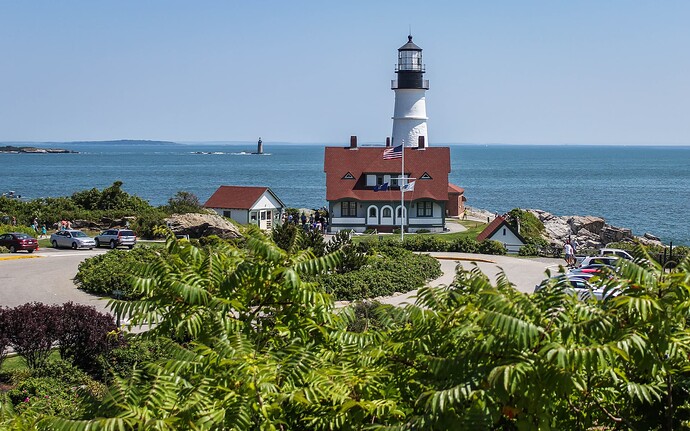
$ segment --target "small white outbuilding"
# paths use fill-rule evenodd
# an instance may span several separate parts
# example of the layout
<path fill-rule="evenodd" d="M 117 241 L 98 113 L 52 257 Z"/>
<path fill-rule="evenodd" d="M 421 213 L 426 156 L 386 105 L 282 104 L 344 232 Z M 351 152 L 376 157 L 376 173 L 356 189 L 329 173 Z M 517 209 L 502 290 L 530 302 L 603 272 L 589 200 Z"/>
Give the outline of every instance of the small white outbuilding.
<path fill-rule="evenodd" d="M 285 209 L 285 205 L 269 187 L 234 186 L 224 186 L 218 188 L 205 203 L 204 207 L 214 210 L 220 215 L 227 217 L 241 224 L 253 224 L 264 230 L 271 230 L 274 224 L 279 223 Z"/>
<path fill-rule="evenodd" d="M 520 248 L 526 244 L 526 242 L 522 236 L 501 216 L 497 216 L 477 237 L 477 241 L 490 240 L 501 242 L 505 247 L 508 253 L 518 253 Z"/>

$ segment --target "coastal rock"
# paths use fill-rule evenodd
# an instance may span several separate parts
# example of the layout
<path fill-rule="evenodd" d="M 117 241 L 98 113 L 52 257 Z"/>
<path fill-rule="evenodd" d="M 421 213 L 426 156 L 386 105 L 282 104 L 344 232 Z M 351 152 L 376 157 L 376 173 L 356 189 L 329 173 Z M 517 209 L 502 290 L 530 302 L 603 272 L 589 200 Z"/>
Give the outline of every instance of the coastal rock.
<path fill-rule="evenodd" d="M 77 229 L 85 229 L 98 230 L 102 227 L 99 224 L 93 221 L 89 220 L 75 220 L 71 222 L 72 228 Z"/>
<path fill-rule="evenodd" d="M 646 233 L 642 236 L 647 240 L 660 242 L 661 241 L 659 237 L 655 236 L 650 233 Z"/>
<path fill-rule="evenodd" d="M 611 242 L 632 242 L 634 238 L 631 230 L 626 228 L 622 228 L 609 225 L 605 225 L 602 229 L 600 233 L 600 239 L 603 244 L 607 244 Z"/>
<path fill-rule="evenodd" d="M 571 231 L 575 234 L 579 234 L 580 230 L 584 229 L 592 233 L 596 234 L 600 234 L 601 231 L 605 224 L 605 220 L 603 218 L 591 216 L 573 216 L 569 219 L 569 223 L 571 227 Z"/>
<path fill-rule="evenodd" d="M 224 218 L 216 214 L 208 214 L 188 213 L 186 214 L 174 214 L 165 220 L 169 228 L 177 235 L 189 235 L 190 238 L 198 238 L 213 235 L 226 239 L 242 237 L 236 226 Z"/>

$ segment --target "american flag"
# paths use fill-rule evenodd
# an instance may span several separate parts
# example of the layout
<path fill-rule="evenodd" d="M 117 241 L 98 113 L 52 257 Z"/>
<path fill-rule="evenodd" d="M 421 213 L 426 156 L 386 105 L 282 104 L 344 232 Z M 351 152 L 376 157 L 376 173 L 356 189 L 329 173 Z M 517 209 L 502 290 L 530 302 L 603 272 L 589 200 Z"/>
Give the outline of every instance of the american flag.
<path fill-rule="evenodd" d="M 401 145 L 394 147 L 390 148 L 386 148 L 383 153 L 383 159 L 386 160 L 390 159 L 401 158 L 402 156 L 402 152 L 403 150 L 402 145 Z"/>

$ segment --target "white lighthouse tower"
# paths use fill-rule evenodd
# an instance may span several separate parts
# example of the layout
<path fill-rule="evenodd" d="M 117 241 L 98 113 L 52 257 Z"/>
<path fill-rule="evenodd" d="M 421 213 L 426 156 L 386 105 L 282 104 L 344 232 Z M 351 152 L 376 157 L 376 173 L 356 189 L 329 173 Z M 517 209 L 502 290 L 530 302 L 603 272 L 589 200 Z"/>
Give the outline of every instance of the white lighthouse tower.
<path fill-rule="evenodd" d="M 392 80 L 391 87 L 395 93 L 395 100 L 391 146 L 403 145 L 407 147 L 417 147 L 420 142 L 420 137 L 423 137 L 423 145 L 428 146 L 426 106 L 425 101 L 425 92 L 429 87 L 429 81 L 422 78 L 425 70 L 422 60 L 422 49 L 411 41 L 413 36 L 409 35 L 407 43 L 398 49 L 398 62 L 396 68 L 397 80 Z"/>

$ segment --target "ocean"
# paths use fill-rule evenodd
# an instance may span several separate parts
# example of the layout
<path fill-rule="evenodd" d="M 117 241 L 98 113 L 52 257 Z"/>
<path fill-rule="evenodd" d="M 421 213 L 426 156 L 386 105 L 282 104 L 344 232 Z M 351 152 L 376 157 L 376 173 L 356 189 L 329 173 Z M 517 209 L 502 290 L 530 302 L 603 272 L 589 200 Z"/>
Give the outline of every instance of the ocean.
<path fill-rule="evenodd" d="M 451 182 L 464 188 L 468 206 L 504 213 L 513 208 L 537 208 L 559 215 L 590 215 L 604 217 L 609 224 L 632 229 L 637 236 L 649 232 L 669 243 L 690 245 L 690 232 L 683 221 L 690 210 L 690 147 L 473 145 L 451 144 Z M 28 145 L 78 150 L 79 154 L 1 154 L 0 193 L 12 190 L 26 198 L 65 196 L 81 190 L 107 187 L 117 180 L 123 181 L 123 190 L 148 200 L 153 205 L 162 205 L 179 190 L 195 193 L 203 203 L 221 185 L 268 185 L 289 207 L 318 208 L 325 205 L 325 175 L 323 171 L 324 145 L 284 144 L 264 143 L 265 155 L 250 155 L 257 145 L 253 143 L 202 144 L 134 144 L 53 143 Z"/>

